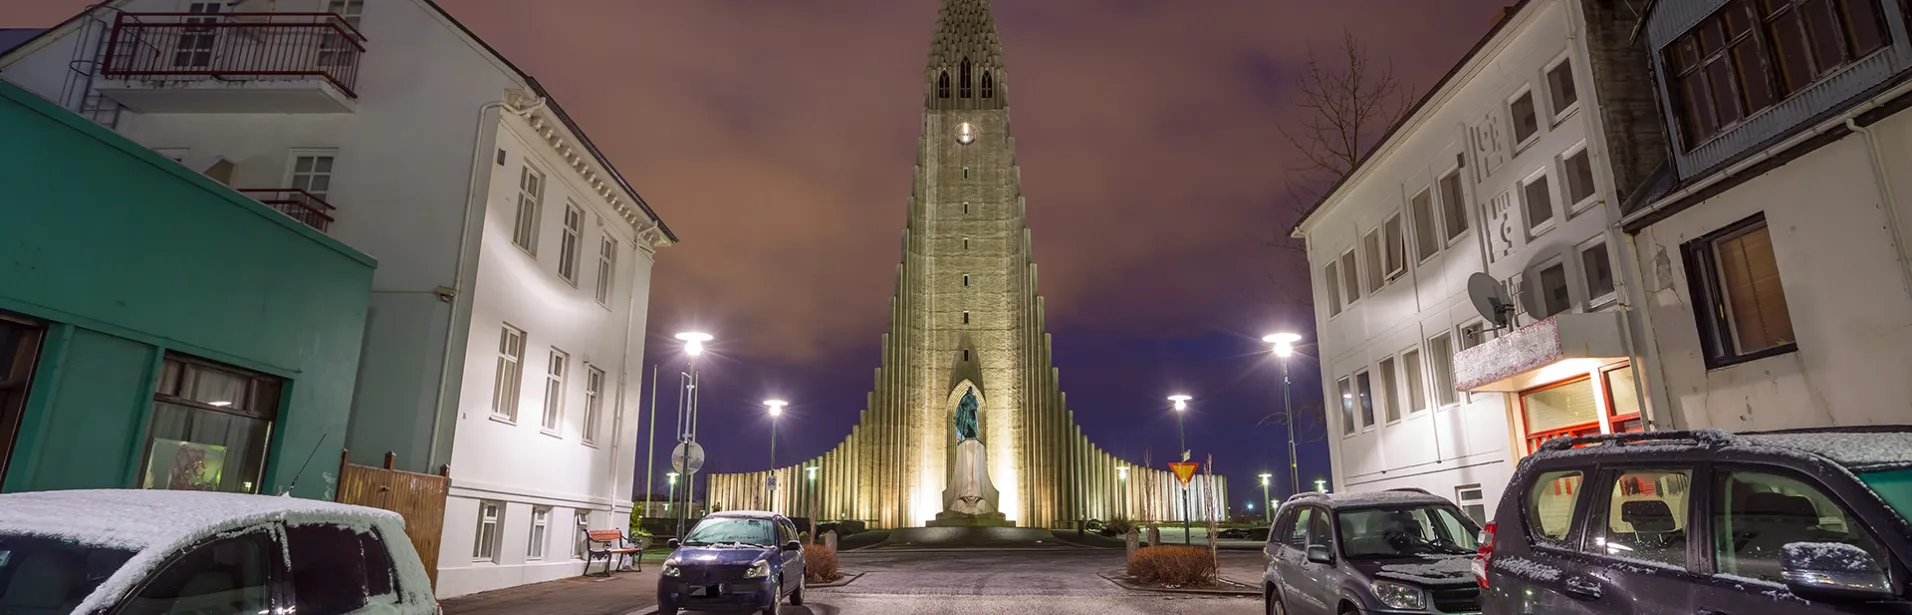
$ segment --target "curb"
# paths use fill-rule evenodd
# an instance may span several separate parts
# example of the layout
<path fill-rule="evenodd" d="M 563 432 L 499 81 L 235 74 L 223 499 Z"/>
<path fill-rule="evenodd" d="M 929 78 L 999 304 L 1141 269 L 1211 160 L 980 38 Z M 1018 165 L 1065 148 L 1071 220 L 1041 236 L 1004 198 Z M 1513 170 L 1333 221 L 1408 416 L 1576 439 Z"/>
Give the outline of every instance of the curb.
<path fill-rule="evenodd" d="M 1129 582 L 1125 574 L 1117 572 L 1104 572 L 1097 575 L 1124 589 L 1136 591 L 1178 594 L 1190 594 L 1224 596 L 1237 596 L 1260 597 L 1261 591 L 1224 579 L 1219 580 L 1223 585 L 1238 585 L 1241 589 L 1231 589 L 1227 588 L 1209 589 L 1161 588 L 1136 585 Z"/>
<path fill-rule="evenodd" d="M 845 586 L 856 580 L 865 574 L 864 572 L 859 572 L 855 573 L 843 573 L 842 578 L 834 582 L 822 584 L 812 584 L 806 583 L 803 589 L 820 588 L 835 588 Z"/>
<path fill-rule="evenodd" d="M 844 586 L 866 574 L 860 572 L 852 574 L 845 574 L 843 579 L 829 584 L 806 584 L 804 589 L 819 588 L 832 588 Z M 623 613 L 620 615 L 658 615 L 657 604 L 652 604 L 644 606 Z"/>

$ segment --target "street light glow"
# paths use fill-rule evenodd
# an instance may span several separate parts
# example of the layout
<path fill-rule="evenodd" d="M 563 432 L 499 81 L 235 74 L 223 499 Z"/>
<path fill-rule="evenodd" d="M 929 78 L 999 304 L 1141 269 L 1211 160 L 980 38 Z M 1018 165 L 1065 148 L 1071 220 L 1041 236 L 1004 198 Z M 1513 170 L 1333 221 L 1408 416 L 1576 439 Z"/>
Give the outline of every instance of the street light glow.
<path fill-rule="evenodd" d="M 1167 399 L 1174 402 L 1174 410 L 1179 412 L 1187 410 L 1187 402 L 1193 398 L 1188 395 L 1182 394 L 1178 394 L 1167 397 Z"/>
<path fill-rule="evenodd" d="M 1291 357 L 1294 353 L 1294 344 L 1303 338 L 1298 334 L 1284 332 L 1267 335 L 1262 338 L 1264 342 L 1273 345 L 1273 350 L 1277 357 L 1285 359 Z"/>
<path fill-rule="evenodd" d="M 774 399 L 763 402 L 769 409 L 770 416 L 775 417 L 779 416 L 782 412 L 783 407 L 787 406 L 788 402 Z"/>
<path fill-rule="evenodd" d="M 1260 479 L 1261 484 L 1265 486 L 1269 484 L 1272 474 L 1268 473 L 1262 473 L 1258 475 Z"/>
<path fill-rule="evenodd" d="M 703 344 L 714 339 L 710 334 L 699 332 L 683 332 L 675 335 L 675 338 L 685 343 L 685 352 L 694 357 L 699 356 L 703 350 Z"/>
<path fill-rule="evenodd" d="M 676 472 L 667 472 L 667 478 L 669 483 L 674 485 L 679 474 Z"/>

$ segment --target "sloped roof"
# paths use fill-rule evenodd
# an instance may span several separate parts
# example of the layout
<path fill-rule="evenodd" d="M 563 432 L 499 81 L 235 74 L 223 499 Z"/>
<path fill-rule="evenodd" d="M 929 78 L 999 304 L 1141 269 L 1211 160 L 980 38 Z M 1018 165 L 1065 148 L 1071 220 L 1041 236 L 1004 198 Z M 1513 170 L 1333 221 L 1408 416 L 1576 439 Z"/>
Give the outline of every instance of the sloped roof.
<path fill-rule="evenodd" d="M 3 53 L 38 36 L 45 29 L 35 28 L 0 28 L 0 53 Z"/>

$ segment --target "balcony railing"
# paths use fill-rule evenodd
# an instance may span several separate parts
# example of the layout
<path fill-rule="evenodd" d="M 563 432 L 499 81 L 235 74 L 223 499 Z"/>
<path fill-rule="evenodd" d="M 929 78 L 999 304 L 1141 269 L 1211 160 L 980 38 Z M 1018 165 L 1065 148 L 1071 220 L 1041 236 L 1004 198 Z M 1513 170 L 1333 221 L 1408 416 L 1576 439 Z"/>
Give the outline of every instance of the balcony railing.
<path fill-rule="evenodd" d="M 321 232 L 326 232 L 333 219 L 331 214 L 336 208 L 319 197 L 301 189 L 239 189 L 238 191 L 288 216 Z"/>
<path fill-rule="evenodd" d="M 356 99 L 355 84 L 365 38 L 341 16 L 328 13 L 120 13 L 109 39 L 107 52 L 100 73 L 108 79 L 143 77 L 162 80 L 183 79 L 252 80 L 264 78 L 323 78 L 348 96 Z"/>

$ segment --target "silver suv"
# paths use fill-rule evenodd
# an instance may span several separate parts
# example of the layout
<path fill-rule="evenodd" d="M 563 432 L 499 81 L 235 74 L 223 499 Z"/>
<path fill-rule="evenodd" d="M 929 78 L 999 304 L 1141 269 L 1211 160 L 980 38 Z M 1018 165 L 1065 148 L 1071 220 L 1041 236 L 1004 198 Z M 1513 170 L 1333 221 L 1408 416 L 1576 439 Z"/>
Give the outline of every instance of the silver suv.
<path fill-rule="evenodd" d="M 1268 614 L 1331 615 L 1375 612 L 1449 614 L 1479 612 L 1479 590 L 1471 571 L 1479 526 L 1450 501 L 1414 488 L 1376 492 L 1340 494 L 1302 493 L 1290 498 L 1281 505 L 1264 550 L 1268 560 L 1262 588 Z"/>

